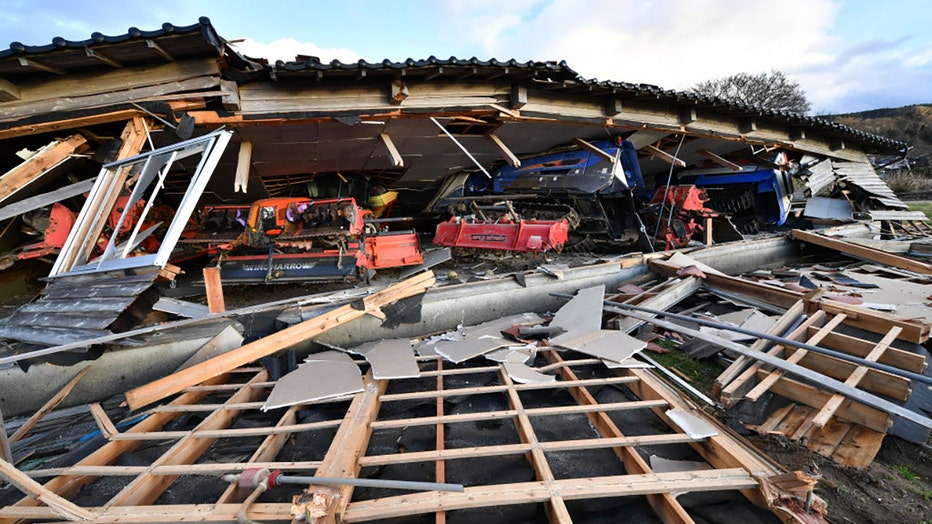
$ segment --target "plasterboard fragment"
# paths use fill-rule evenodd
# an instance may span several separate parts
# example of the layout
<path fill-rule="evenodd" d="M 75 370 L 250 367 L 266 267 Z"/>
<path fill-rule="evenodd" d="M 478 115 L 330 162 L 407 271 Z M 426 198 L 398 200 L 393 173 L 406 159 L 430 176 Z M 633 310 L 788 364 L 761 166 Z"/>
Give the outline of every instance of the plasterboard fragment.
<path fill-rule="evenodd" d="M 462 330 L 463 340 L 439 340 L 432 344 L 432 348 L 435 353 L 454 363 L 460 363 L 471 358 L 480 356 L 499 348 L 518 344 L 504 338 L 500 332 L 517 324 L 532 325 L 539 324 L 542 320 L 538 315 L 527 313 L 505 317 L 473 326 L 467 327 Z M 431 345 L 426 345 L 418 348 L 419 355 L 424 353 L 420 352 Z"/>
<path fill-rule="evenodd" d="M 635 369 L 633 368 L 643 369 L 652 368 L 653 366 L 648 363 L 637 360 L 633 358 L 629 358 L 621 362 L 618 362 L 606 359 L 602 359 L 603 364 L 610 369 Z"/>
<path fill-rule="evenodd" d="M 665 261 L 668 263 L 680 267 L 695 266 L 706 274 L 724 275 L 724 273 L 709 266 L 693 259 L 686 255 L 678 252 Z"/>
<path fill-rule="evenodd" d="M 329 399 L 363 391 L 362 377 L 359 368 L 349 355 L 335 351 L 327 351 L 312 355 L 294 371 L 286 375 L 277 381 L 263 406 L 262 411 L 315 401 Z"/>
<path fill-rule="evenodd" d="M 646 342 L 637 339 L 621 331 L 601 329 L 602 307 L 604 296 L 604 285 L 582 289 L 556 312 L 550 325 L 565 331 L 549 340 L 552 345 L 581 352 L 593 356 L 619 362 L 623 362 L 646 347 Z"/>
<path fill-rule="evenodd" d="M 555 382 L 557 378 L 553 375 L 546 375 L 522 363 L 510 362 L 505 362 L 504 366 L 507 373 L 514 382 L 523 384 L 532 383 L 538 383 Z"/>
<path fill-rule="evenodd" d="M 654 455 L 649 456 L 651 470 L 655 473 L 684 472 L 702 471 L 714 469 L 707 462 L 683 460 L 674 460 L 668 459 Z M 687 491 L 671 492 L 674 497 L 688 493 Z"/>
<path fill-rule="evenodd" d="M 526 363 L 536 357 L 537 349 L 532 343 L 525 346 L 501 348 L 488 353 L 484 355 L 486 359 L 497 362 L 503 363 L 507 362 Z"/>
<path fill-rule="evenodd" d="M 702 439 L 718 435 L 718 431 L 703 419 L 680 408 L 675 408 L 666 411 L 666 415 L 681 429 L 692 438 L 697 439 Z"/>
<path fill-rule="evenodd" d="M 370 364 L 374 379 L 418 378 L 421 374 L 409 340 L 405 338 L 380 340 L 367 349 L 363 355 Z"/>

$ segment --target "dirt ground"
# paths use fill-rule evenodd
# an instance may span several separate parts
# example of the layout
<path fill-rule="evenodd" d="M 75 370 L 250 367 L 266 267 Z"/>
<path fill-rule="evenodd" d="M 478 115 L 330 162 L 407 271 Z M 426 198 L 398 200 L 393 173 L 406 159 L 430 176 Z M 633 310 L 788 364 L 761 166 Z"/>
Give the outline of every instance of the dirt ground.
<path fill-rule="evenodd" d="M 909 443 L 895 437 L 888 436 L 873 463 L 863 470 L 845 467 L 810 451 L 802 445 L 779 436 L 753 436 L 746 437 L 757 447 L 788 469 L 805 471 L 820 478 L 815 493 L 827 502 L 829 521 L 835 523 L 932 523 L 932 451 L 927 447 Z"/>

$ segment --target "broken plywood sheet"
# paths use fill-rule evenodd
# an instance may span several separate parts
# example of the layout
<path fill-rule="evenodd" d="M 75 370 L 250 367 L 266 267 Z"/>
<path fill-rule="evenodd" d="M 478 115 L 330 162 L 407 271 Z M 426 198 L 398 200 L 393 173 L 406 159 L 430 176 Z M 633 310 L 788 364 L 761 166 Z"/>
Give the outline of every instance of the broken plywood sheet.
<path fill-rule="evenodd" d="M 480 356 L 502 347 L 519 344 L 502 337 L 502 331 L 516 325 L 537 325 L 543 320 L 533 312 L 505 317 L 462 329 L 460 335 L 461 339 L 455 334 L 430 340 L 418 347 L 418 353 L 422 355 L 432 352 L 454 363 L 460 363 L 469 359 Z"/>
<path fill-rule="evenodd" d="M 365 357 L 369 363 L 372 370 L 373 378 L 378 380 L 387 379 L 416 378 L 420 376 L 419 368 L 409 338 L 394 338 L 364 344 L 350 350 Z"/>
<path fill-rule="evenodd" d="M 573 298 L 557 311 L 550 325 L 564 332 L 550 339 L 551 344 L 562 348 L 574 350 L 592 356 L 620 363 L 625 361 L 646 347 L 647 343 L 620 331 L 601 329 L 601 323 L 605 286 L 601 285 L 580 290 Z"/>
<path fill-rule="evenodd" d="M 522 363 L 512 362 L 506 362 L 503 364 L 506 372 L 513 381 L 520 384 L 537 383 L 544 383 L 557 381 L 555 375 L 549 375 L 542 373 L 535 369 Z"/>
<path fill-rule="evenodd" d="M 262 411 L 321 400 L 331 399 L 363 391 L 362 375 L 357 365 L 348 354 L 336 351 L 327 351 L 309 356 L 303 364 L 277 381 L 263 407 Z"/>

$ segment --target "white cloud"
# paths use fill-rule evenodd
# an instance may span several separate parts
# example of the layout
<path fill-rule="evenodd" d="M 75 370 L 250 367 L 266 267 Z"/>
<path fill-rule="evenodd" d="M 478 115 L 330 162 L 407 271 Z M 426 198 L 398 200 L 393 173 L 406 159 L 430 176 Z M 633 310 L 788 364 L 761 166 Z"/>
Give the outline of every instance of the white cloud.
<path fill-rule="evenodd" d="M 918 46 L 894 32 L 876 36 L 851 30 L 861 41 L 845 41 L 833 35 L 842 5 L 839 0 L 786 0 L 778 4 L 738 0 L 519 0 L 502 4 L 493 18 L 482 8 L 486 0 L 450 4 L 451 16 L 437 18 L 445 21 L 449 40 L 468 40 L 491 57 L 563 61 L 585 78 L 657 85 L 666 89 L 684 90 L 698 82 L 742 72 L 760 73 L 777 68 L 801 84 L 818 112 L 836 112 L 868 109 L 893 98 L 885 89 L 897 89 L 903 78 L 927 79 L 932 75 L 929 48 L 908 51 L 908 45 Z M 504 50 L 512 56 L 502 56 Z"/>
<path fill-rule="evenodd" d="M 283 38 L 267 43 L 259 42 L 247 38 L 232 44 L 240 53 L 253 58 L 267 58 L 271 64 L 279 60 L 287 62 L 294 61 L 297 55 L 315 56 L 325 63 L 334 60 L 338 60 L 345 63 L 352 63 L 359 60 L 359 56 L 351 50 L 345 49 L 328 49 L 322 48 L 311 42 L 301 42 L 293 38 Z"/>

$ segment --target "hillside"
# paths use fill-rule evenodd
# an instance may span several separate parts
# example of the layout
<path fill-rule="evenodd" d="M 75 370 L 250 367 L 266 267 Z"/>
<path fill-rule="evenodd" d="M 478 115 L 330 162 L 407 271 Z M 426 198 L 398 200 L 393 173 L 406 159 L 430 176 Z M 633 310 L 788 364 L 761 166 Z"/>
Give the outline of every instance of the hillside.
<path fill-rule="evenodd" d="M 830 116 L 829 118 L 843 124 L 860 130 L 877 134 L 908 143 L 914 147 L 906 155 L 911 161 L 914 174 L 923 174 L 927 176 L 932 176 L 932 104 L 923 104 L 896 108 L 878 109 L 856 113 Z"/>

